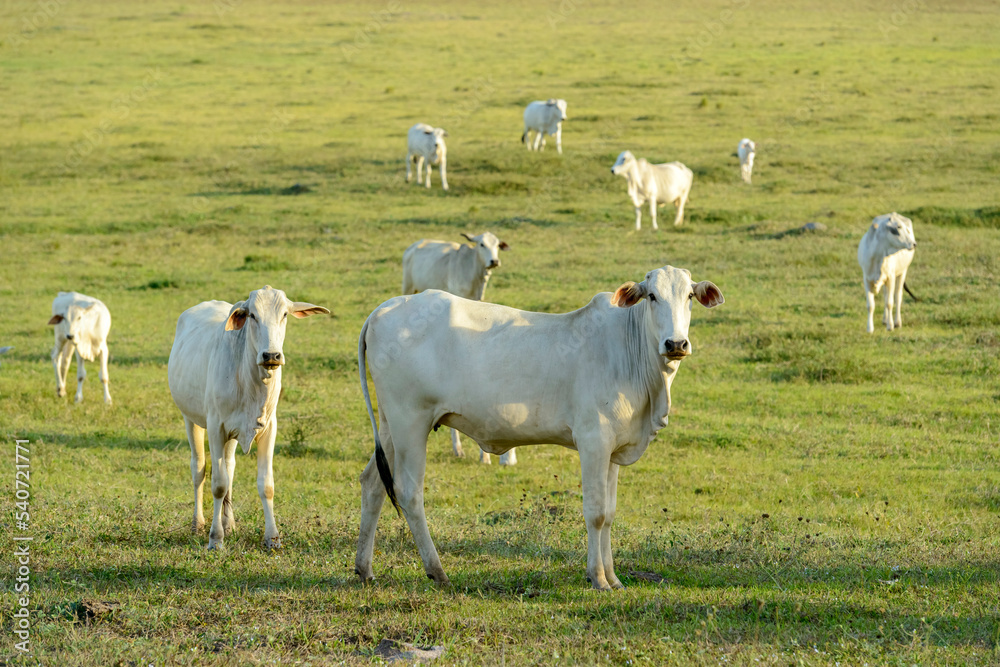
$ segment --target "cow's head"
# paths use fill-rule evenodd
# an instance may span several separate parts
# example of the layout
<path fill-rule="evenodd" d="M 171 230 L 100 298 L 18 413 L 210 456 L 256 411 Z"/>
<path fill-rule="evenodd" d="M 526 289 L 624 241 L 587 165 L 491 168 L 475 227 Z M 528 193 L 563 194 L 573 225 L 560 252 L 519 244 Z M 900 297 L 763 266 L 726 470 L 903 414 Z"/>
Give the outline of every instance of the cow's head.
<path fill-rule="evenodd" d="M 615 175 L 626 175 L 635 163 L 636 161 L 634 156 L 630 151 L 626 150 L 620 154 L 611 169 L 611 173 Z"/>
<path fill-rule="evenodd" d="M 247 351 L 255 355 L 257 365 L 261 368 L 263 378 L 270 377 L 270 372 L 285 364 L 282 348 L 289 313 L 296 318 L 302 318 L 319 313 L 330 313 L 326 308 L 308 303 L 289 301 L 284 292 L 266 285 L 262 288 L 251 292 L 247 300 L 234 304 L 225 325 L 225 331 L 241 331 L 245 336 Z"/>
<path fill-rule="evenodd" d="M 439 161 L 441 156 L 446 155 L 446 147 L 444 139 L 448 134 L 443 128 L 434 128 L 429 131 L 425 131 L 425 133 L 432 136 L 434 140 L 434 151 Z"/>
<path fill-rule="evenodd" d="M 723 294 L 713 283 L 706 281 L 696 283 L 692 281 L 689 270 L 666 266 L 648 273 L 642 283 L 626 282 L 613 294 L 612 303 L 620 307 L 647 307 L 647 331 L 655 333 L 659 354 L 668 360 L 680 360 L 691 354 L 692 347 L 688 337 L 692 301 L 696 300 L 706 307 L 711 308 L 724 303 Z"/>
<path fill-rule="evenodd" d="M 567 102 L 563 99 L 551 99 L 546 102 L 550 106 L 554 106 L 558 108 L 560 112 L 560 121 L 564 121 L 567 120 Z"/>
<path fill-rule="evenodd" d="M 480 261 L 486 269 L 492 269 L 500 267 L 499 251 L 504 250 L 508 250 L 510 246 L 490 232 L 486 232 L 476 236 L 471 236 L 465 233 L 462 236 L 473 243 Z"/>
<path fill-rule="evenodd" d="M 745 138 L 742 144 L 744 150 L 747 154 L 751 154 L 755 153 L 755 142 Z"/>
<path fill-rule="evenodd" d="M 87 305 L 71 302 L 63 311 L 53 315 L 47 323 L 56 327 L 56 332 L 63 340 L 75 343 L 86 327 L 93 309 L 97 302 L 91 301 Z"/>
<path fill-rule="evenodd" d="M 873 224 L 877 231 L 881 227 L 883 239 L 895 250 L 901 249 L 914 250 L 916 246 L 912 223 L 910 219 L 893 211 L 887 216 L 880 216 L 874 219 Z"/>

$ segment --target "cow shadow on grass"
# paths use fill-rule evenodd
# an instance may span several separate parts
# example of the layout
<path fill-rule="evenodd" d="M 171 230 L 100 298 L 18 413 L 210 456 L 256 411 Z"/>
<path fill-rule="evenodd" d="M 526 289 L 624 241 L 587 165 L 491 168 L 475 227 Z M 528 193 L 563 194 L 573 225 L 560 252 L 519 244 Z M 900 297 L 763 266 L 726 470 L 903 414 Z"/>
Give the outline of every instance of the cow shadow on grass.
<path fill-rule="evenodd" d="M 157 438 L 150 438 L 140 439 L 123 432 L 105 432 L 97 431 L 89 433 L 65 433 L 34 431 L 18 431 L 18 437 L 27 439 L 32 442 L 40 442 L 49 445 L 58 445 L 73 449 L 89 448 L 143 450 L 175 451 L 180 450 L 189 451 L 189 445 L 184 434 L 183 423 L 178 416 L 178 432 L 181 437 Z"/>

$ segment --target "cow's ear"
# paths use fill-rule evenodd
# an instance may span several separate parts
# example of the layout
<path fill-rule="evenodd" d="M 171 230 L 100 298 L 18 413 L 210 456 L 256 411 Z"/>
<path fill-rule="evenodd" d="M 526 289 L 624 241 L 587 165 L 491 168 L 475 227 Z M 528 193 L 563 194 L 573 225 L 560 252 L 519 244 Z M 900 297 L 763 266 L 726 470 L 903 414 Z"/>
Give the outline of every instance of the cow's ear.
<path fill-rule="evenodd" d="M 64 316 L 56 314 L 58 315 L 53 315 L 47 324 L 50 325 L 56 325 L 64 320 Z"/>
<path fill-rule="evenodd" d="M 630 307 L 637 303 L 646 296 L 645 283 L 637 283 L 629 281 L 620 286 L 613 295 L 612 300 L 612 304 L 619 307 Z"/>
<path fill-rule="evenodd" d="M 510 248 L 509 244 L 504 241 L 501 241 L 498 247 L 499 247 L 500 250 L 509 250 Z"/>
<path fill-rule="evenodd" d="M 701 282 L 693 284 L 692 288 L 696 299 L 705 307 L 710 308 L 723 304 L 725 300 L 720 290 L 711 281 L 701 281 Z"/>
<path fill-rule="evenodd" d="M 238 330 L 242 329 L 245 324 L 248 315 L 248 311 L 245 307 L 245 302 L 239 302 L 232 307 L 228 318 L 225 324 L 225 331 Z"/>
<path fill-rule="evenodd" d="M 442 133 L 441 133 L 443 137 L 447 137 L 449 136 L 447 131 L 443 130 L 442 129 Z"/>
<path fill-rule="evenodd" d="M 475 244 L 475 240 L 471 236 L 466 233 L 461 233 L 461 237 L 462 236 L 469 241 Z"/>
<path fill-rule="evenodd" d="M 296 318 L 305 318 L 315 314 L 329 314 L 330 312 L 327 308 L 304 302 L 293 302 L 288 311 Z"/>

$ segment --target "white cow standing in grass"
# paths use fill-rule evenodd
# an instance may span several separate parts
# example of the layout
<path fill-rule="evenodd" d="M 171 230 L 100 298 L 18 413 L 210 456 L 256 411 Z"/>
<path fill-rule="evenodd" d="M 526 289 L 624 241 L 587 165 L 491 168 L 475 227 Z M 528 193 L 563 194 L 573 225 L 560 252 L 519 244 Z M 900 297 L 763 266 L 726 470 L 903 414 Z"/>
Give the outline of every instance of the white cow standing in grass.
<path fill-rule="evenodd" d="M 441 128 L 436 128 L 424 123 L 417 123 L 408 131 L 408 148 L 406 160 L 407 182 L 411 182 L 411 171 L 412 163 L 416 162 L 417 181 L 418 185 L 422 180 L 423 167 L 426 162 L 426 188 L 431 188 L 431 179 L 432 165 L 439 165 L 442 187 L 445 191 L 449 189 L 446 172 L 447 150 L 444 138 L 448 136 L 447 132 Z"/>
<path fill-rule="evenodd" d="M 587 530 L 587 576 L 595 589 L 622 588 L 613 566 L 610 531 L 615 518 L 619 467 L 634 464 L 667 421 L 670 408 L 670 389 L 680 364 L 693 351 L 688 334 L 693 301 L 710 308 L 725 302 L 719 289 L 709 281 L 694 282 L 687 270 L 666 266 L 649 272 L 642 283 L 625 283 L 614 293 L 599 293 L 584 308 L 565 314 L 536 313 L 462 299 L 438 290 L 393 298 L 379 306 L 366 320 L 359 338 L 359 376 L 375 439 L 375 451 L 362 474 L 362 510 L 355 568 L 362 580 L 373 579 L 372 562 L 376 526 L 386 494 L 408 522 L 428 576 L 440 585 L 449 582 L 427 528 L 423 499 L 428 432 L 441 424 L 461 430 L 487 451 L 498 454 L 520 445 L 557 444 L 579 451 L 582 475 L 583 512 Z M 370 368 L 378 399 L 376 420 L 368 387 L 366 368 Z"/>
<path fill-rule="evenodd" d="M 300 318 L 330 311 L 317 305 L 289 301 L 284 292 L 267 285 L 250 293 L 248 299 L 235 304 L 219 301 L 207 301 L 188 309 L 179 317 L 175 336 L 168 363 L 168 377 L 171 394 L 183 416 L 191 449 L 191 464 L 195 501 L 193 531 L 203 527 L 202 490 L 205 474 L 204 437 L 208 435 L 212 469 L 213 519 L 209 535 L 209 549 L 223 548 L 224 539 L 235 527 L 232 505 L 232 483 L 235 471 L 235 454 L 238 443 L 247 454 L 253 442 L 257 442 L 257 486 L 265 517 L 265 545 L 269 548 L 280 548 L 280 539 L 273 512 L 274 485 L 272 463 L 277 425 L 277 405 L 280 397 L 282 370 L 285 360 L 282 349 L 288 315 Z"/>
<path fill-rule="evenodd" d="M 740 162 L 741 174 L 742 179 L 745 183 L 750 184 L 755 154 L 755 143 L 748 138 L 744 138 L 739 143 L 737 153 Z"/>
<path fill-rule="evenodd" d="M 885 284 L 885 303 L 882 320 L 889 332 L 902 326 L 901 313 L 902 294 L 908 268 L 914 256 L 916 244 L 911 220 L 893 211 L 892 213 L 874 217 L 870 227 L 861 240 L 858 250 L 858 260 L 863 272 L 863 281 L 868 311 L 867 332 L 874 333 L 874 322 L 875 296 Z M 892 311 L 895 304 L 895 318 Z"/>
<path fill-rule="evenodd" d="M 563 121 L 567 120 L 567 102 L 563 99 L 550 99 L 546 101 L 534 101 L 527 105 L 524 112 L 524 132 L 520 141 L 526 144 L 528 150 L 542 151 L 545 146 L 545 135 L 555 135 L 558 153 L 562 155 L 561 140 L 561 127 Z M 536 132 L 533 143 L 530 133 Z"/>
<path fill-rule="evenodd" d="M 404 252 L 402 294 L 406 295 L 418 293 L 428 289 L 439 289 L 464 298 L 481 301 L 493 269 L 500 267 L 499 251 L 508 250 L 510 246 L 489 231 L 476 236 L 462 234 L 472 245 L 424 239 L 413 244 Z M 464 456 L 458 431 L 451 428 L 453 451 L 456 456 Z M 515 449 L 511 450 L 500 456 L 500 465 L 513 465 L 517 463 Z M 480 462 L 486 464 L 491 464 L 490 454 L 480 449 Z"/>
<path fill-rule="evenodd" d="M 54 326 L 55 343 L 51 356 L 56 376 L 57 396 L 66 396 L 66 381 L 71 361 L 75 351 L 77 366 L 77 389 L 74 402 L 80 403 L 83 399 L 83 386 L 86 375 L 83 361 L 94 361 L 98 356 L 100 365 L 99 376 L 103 386 L 104 402 L 108 405 L 113 404 L 109 389 L 107 337 L 111 326 L 111 317 L 108 308 L 98 299 L 75 292 L 59 292 L 52 304 L 52 317 L 47 323 Z"/>
<path fill-rule="evenodd" d="M 627 182 L 627 192 L 635 207 L 636 219 L 636 230 L 641 229 L 641 207 L 648 200 L 653 230 L 657 230 L 657 206 L 669 203 L 678 206 L 674 224 L 679 226 L 682 222 L 684 209 L 693 181 L 693 172 L 680 162 L 674 162 L 662 164 L 652 164 L 643 158 L 636 159 L 630 151 L 626 150 L 620 154 L 611 169 L 611 174 L 623 176 Z"/>

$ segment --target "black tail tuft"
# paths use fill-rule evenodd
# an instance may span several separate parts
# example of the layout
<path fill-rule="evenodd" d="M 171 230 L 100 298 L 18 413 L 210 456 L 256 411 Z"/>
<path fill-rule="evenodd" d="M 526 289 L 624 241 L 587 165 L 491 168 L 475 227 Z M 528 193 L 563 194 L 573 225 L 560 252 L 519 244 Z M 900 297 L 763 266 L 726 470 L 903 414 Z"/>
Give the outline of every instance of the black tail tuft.
<path fill-rule="evenodd" d="M 384 451 L 381 446 L 381 443 L 377 441 L 375 449 L 375 459 L 380 478 L 386 490 L 388 496 L 394 508 L 396 509 L 398 516 L 402 517 L 401 509 L 396 498 L 394 490 L 394 481 Z"/>
<path fill-rule="evenodd" d="M 521 140 L 521 144 L 525 143 L 527 135 L 527 134 L 526 130 L 522 135 Z"/>
<path fill-rule="evenodd" d="M 909 288 L 907 284 L 904 282 L 903 288 L 915 302 L 920 300 L 913 294 L 913 293 Z"/>

